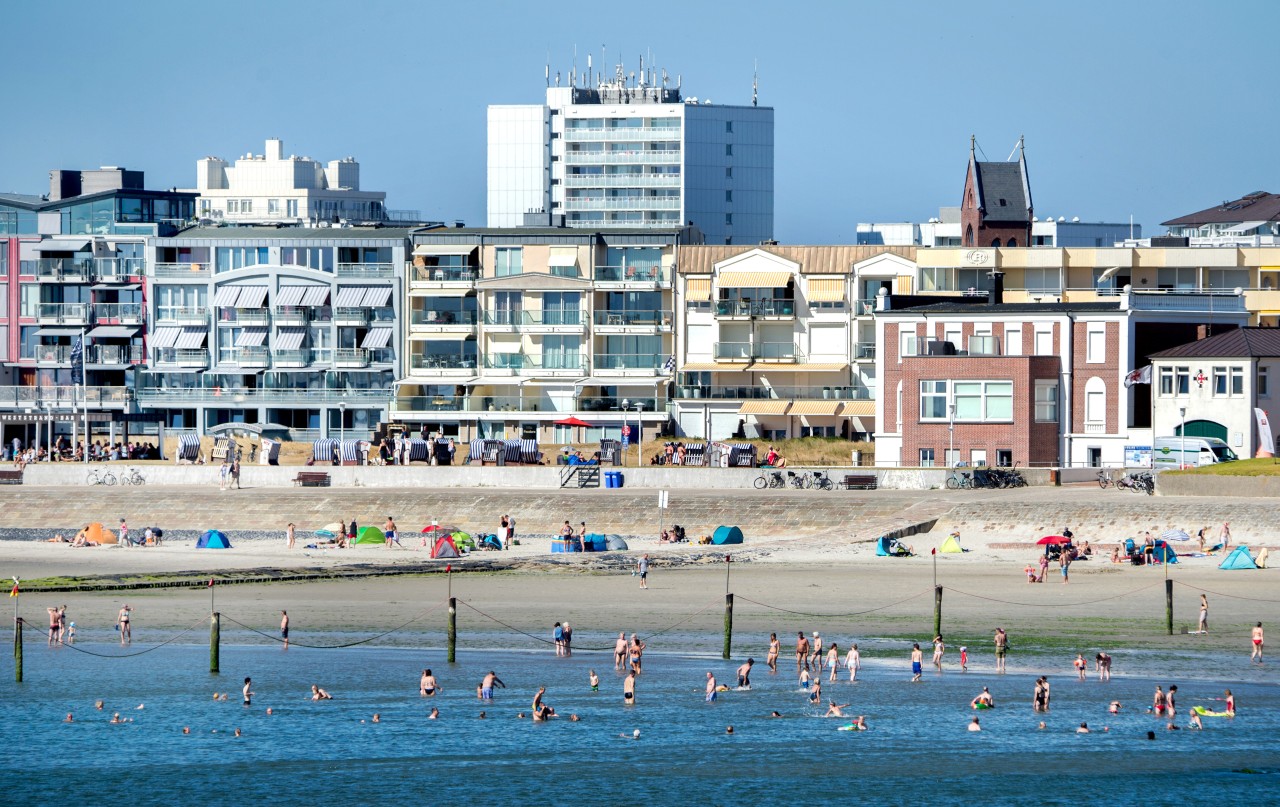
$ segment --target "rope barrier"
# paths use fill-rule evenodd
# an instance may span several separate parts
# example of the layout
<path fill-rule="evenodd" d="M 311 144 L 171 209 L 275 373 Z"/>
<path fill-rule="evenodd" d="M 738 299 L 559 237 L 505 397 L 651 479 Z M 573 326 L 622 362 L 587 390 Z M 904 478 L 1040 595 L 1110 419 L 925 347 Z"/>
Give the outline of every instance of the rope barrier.
<path fill-rule="evenodd" d="M 361 645 L 384 637 L 401 630 L 444 605 L 443 601 L 426 609 L 402 624 L 383 632 L 364 639 L 332 645 L 312 645 L 289 640 L 288 645 L 310 649 L 339 649 Z M 261 636 L 283 644 L 286 640 L 279 636 L 270 634 L 247 625 L 225 614 L 220 615 L 232 623 Z"/>
<path fill-rule="evenodd" d="M 207 623 L 207 617 L 201 617 L 198 621 L 188 628 L 158 644 L 140 651 L 120 654 L 114 654 L 98 653 L 70 643 L 62 643 L 62 646 L 88 655 L 104 658 L 128 658 L 142 655 L 156 650 L 169 644 L 194 630 L 202 624 Z"/>
<path fill-rule="evenodd" d="M 555 645 L 554 641 L 525 631 L 484 612 L 464 600 L 459 600 L 459 604 L 464 605 L 478 614 L 514 632 L 544 644 Z M 719 600 L 711 602 L 700 610 L 681 620 L 661 630 L 640 637 L 646 640 L 670 631 L 679 626 L 686 623 L 719 603 Z M 586 652 L 611 652 L 615 649 L 613 645 L 594 647 L 573 647 L 574 650 L 580 650 Z"/>
<path fill-rule="evenodd" d="M 736 594 L 734 599 L 751 603 L 755 605 L 789 614 L 819 618 L 838 618 L 858 616 L 884 610 L 917 598 L 930 591 L 924 590 L 902 600 L 883 606 L 863 611 L 841 614 L 821 614 L 790 610 L 762 603 Z"/>
<path fill-rule="evenodd" d="M 1230 594 L 1209 590 L 1199 586 L 1195 586 L 1175 580 L 1175 584 L 1191 589 L 1195 591 L 1216 596 L 1242 600 L 1275 604 L 1280 602 L 1280 600 L 1269 599 L 1248 597 L 1235 594 Z"/>
<path fill-rule="evenodd" d="M 1149 585 L 1123 593 L 1095 600 L 1073 603 L 1032 603 L 1008 601 L 965 592 L 949 587 L 943 587 L 948 591 L 958 594 L 991 602 L 1022 607 L 1071 607 L 1095 604 L 1121 598 L 1161 585 L 1164 581 L 1158 581 Z"/>

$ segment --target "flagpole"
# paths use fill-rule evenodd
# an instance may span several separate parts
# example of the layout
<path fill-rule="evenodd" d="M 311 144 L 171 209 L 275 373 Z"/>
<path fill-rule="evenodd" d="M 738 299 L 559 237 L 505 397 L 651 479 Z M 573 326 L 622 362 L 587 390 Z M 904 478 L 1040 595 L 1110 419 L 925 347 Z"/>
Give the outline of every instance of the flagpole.
<path fill-rule="evenodd" d="M 89 461 L 90 436 L 88 410 L 87 377 L 83 357 L 84 341 L 86 337 L 86 330 L 82 328 L 79 340 L 80 352 L 80 377 L 77 382 L 83 392 L 84 440 L 83 461 L 87 465 Z"/>

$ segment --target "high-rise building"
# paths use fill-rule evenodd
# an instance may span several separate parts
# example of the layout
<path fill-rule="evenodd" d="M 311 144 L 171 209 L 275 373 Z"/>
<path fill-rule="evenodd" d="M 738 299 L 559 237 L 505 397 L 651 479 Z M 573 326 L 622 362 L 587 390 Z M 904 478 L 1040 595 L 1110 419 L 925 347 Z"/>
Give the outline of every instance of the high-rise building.
<path fill-rule="evenodd" d="M 488 108 L 488 226 L 523 227 L 526 215 L 538 214 L 543 222 L 562 217 L 566 226 L 594 229 L 659 227 L 670 228 L 692 223 L 704 233 L 708 244 L 753 244 L 773 238 L 773 108 L 757 106 L 754 97 L 750 106 L 713 104 L 711 99 L 682 96 L 679 80 L 672 88 L 666 73 L 641 68 L 638 76 L 618 65 L 612 78 L 591 75 L 590 62 L 585 76 L 571 73 L 568 87 L 549 77 L 545 103 L 534 105 L 495 105 Z"/>

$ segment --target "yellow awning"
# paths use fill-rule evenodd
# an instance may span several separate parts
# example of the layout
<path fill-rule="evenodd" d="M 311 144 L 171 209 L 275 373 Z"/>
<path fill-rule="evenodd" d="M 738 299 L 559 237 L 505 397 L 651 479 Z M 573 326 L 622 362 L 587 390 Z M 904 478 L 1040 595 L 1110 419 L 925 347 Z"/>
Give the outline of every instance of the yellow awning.
<path fill-rule="evenodd" d="M 711 287 L 711 277 L 689 277 L 686 282 L 686 299 L 690 301 L 706 301 L 710 300 Z"/>
<path fill-rule="evenodd" d="M 1280 266 L 1260 266 L 1259 269 L 1261 271 L 1280 272 Z"/>
<path fill-rule="evenodd" d="M 680 367 L 680 371 L 685 372 L 696 372 L 705 371 L 709 372 L 720 371 L 744 371 L 750 366 L 748 362 L 706 362 L 698 363 L 694 362 Z"/>
<path fill-rule="evenodd" d="M 757 362 L 750 368 L 754 372 L 768 372 L 772 371 L 791 372 L 831 372 L 843 370 L 848 367 L 848 363 L 823 363 Z"/>
<path fill-rule="evenodd" d="M 859 400 L 857 401 L 846 401 L 842 403 L 842 407 L 840 414 L 844 416 L 874 416 L 875 412 L 875 400 Z"/>
<path fill-rule="evenodd" d="M 750 400 L 744 401 L 739 410 L 738 414 L 765 415 L 785 415 L 792 402 L 787 400 L 780 400 L 767 399 L 763 400 Z"/>
<path fill-rule="evenodd" d="M 726 271 L 720 273 L 717 278 L 718 287 L 749 288 L 784 288 L 790 282 L 793 276 L 789 271 Z"/>
<path fill-rule="evenodd" d="M 841 401 L 823 400 L 803 400 L 794 402 L 788 414 L 793 415 L 836 415 L 841 405 Z"/>
<path fill-rule="evenodd" d="M 808 278 L 808 299 L 812 302 L 839 302 L 845 300 L 845 282 L 843 278 Z"/>

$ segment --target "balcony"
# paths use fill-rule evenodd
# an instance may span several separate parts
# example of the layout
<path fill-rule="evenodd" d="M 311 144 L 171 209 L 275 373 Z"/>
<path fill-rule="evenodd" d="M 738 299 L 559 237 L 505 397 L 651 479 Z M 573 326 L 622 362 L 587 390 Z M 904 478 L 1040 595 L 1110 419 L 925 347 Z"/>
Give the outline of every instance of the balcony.
<path fill-rule="evenodd" d="M 1106 434 L 1106 424 L 1103 422 L 1086 422 L 1084 425 L 1084 433 L 1097 435 Z"/>
<path fill-rule="evenodd" d="M 305 326 L 309 320 L 310 309 L 303 306 L 279 306 L 274 311 L 273 317 L 277 326 Z"/>
<path fill-rule="evenodd" d="M 425 327 L 441 329 L 450 328 L 472 328 L 479 319 L 477 310 L 428 310 L 413 308 L 410 312 L 410 325 L 417 327 Z"/>
<path fill-rule="evenodd" d="M 565 142 L 597 142 L 602 141 L 625 142 L 648 140 L 660 140 L 677 141 L 681 139 L 681 127 L 634 127 L 588 128 L 566 127 L 563 134 Z"/>
<path fill-rule="evenodd" d="M 369 321 L 369 309 L 361 308 L 344 307 L 333 309 L 333 321 L 336 326 L 345 326 L 364 327 Z"/>
<path fill-rule="evenodd" d="M 232 388 L 216 386 L 201 387 L 139 388 L 135 394 L 139 401 L 153 406 L 160 405 L 189 406 L 204 403 L 227 405 L 232 403 L 253 405 L 264 404 L 295 404 L 300 406 L 335 405 L 345 401 L 348 406 L 385 406 L 392 394 L 388 389 L 301 388 Z"/>
<path fill-rule="evenodd" d="M 268 309 L 235 308 L 233 320 L 220 320 L 220 324 L 234 324 L 238 326 L 253 327 L 264 327 L 270 324 L 270 315 Z"/>
<path fill-rule="evenodd" d="M 127 390 L 124 386 L 82 387 L 67 386 L 0 386 L 0 407 L 8 407 L 26 409 L 74 409 L 88 405 L 95 408 L 111 406 L 123 406 L 127 400 Z"/>
<path fill-rule="evenodd" d="M 156 311 L 157 324 L 166 324 L 192 326 L 207 326 L 209 319 L 209 310 L 204 307 L 158 307 Z"/>
<path fill-rule="evenodd" d="M 70 362 L 70 354 L 72 347 L 68 345 L 36 345 L 29 348 L 27 353 L 22 356 L 23 361 L 34 361 L 39 364 L 64 364 Z"/>
<path fill-rule="evenodd" d="M 598 371 L 620 371 L 629 375 L 655 375 L 665 372 L 666 357 L 652 354 L 608 353 L 596 353 L 593 359 L 594 369 Z"/>
<path fill-rule="evenodd" d="M 153 354 L 156 365 L 161 367 L 181 369 L 206 369 L 209 365 L 209 357 L 208 350 L 203 348 L 194 349 L 186 348 L 157 348 Z"/>
<path fill-rule="evenodd" d="M 435 353 L 427 354 L 411 353 L 409 359 L 409 366 L 411 371 L 421 371 L 429 373 L 445 371 L 463 371 L 474 374 L 477 364 L 477 357 L 473 354 Z"/>
<path fill-rule="evenodd" d="M 37 306 L 36 319 L 38 324 L 87 325 L 90 319 L 89 315 L 90 307 L 88 303 L 41 303 Z"/>
<path fill-rule="evenodd" d="M 854 353 L 855 359 L 862 360 L 870 359 L 873 360 L 876 358 L 876 343 L 872 342 L 857 342 L 854 347 Z"/>
<path fill-rule="evenodd" d="M 675 389 L 675 397 L 683 399 L 716 399 L 739 400 L 774 399 L 790 400 L 819 399 L 842 400 L 873 400 L 872 392 L 869 388 L 853 386 L 829 386 L 781 387 L 718 385 L 678 385 Z"/>
<path fill-rule="evenodd" d="M 360 369 L 368 367 L 371 362 L 370 350 L 361 348 L 339 348 L 334 351 L 334 367 L 340 369 Z"/>
<path fill-rule="evenodd" d="M 1204 313 L 1242 313 L 1247 312 L 1244 295 L 1235 295 L 1232 291 L 1192 290 L 1169 290 L 1167 291 L 1134 291 L 1129 296 L 1129 309 L 1137 311 L 1170 311 Z"/>
<path fill-rule="evenodd" d="M 98 303 L 93 305 L 94 313 L 94 320 L 96 324 L 135 325 L 140 325 L 144 322 L 143 305 L 134 303 Z"/>
<path fill-rule="evenodd" d="M 302 349 L 288 349 L 276 350 L 272 355 L 273 364 L 277 369 L 290 368 L 303 368 L 311 365 L 311 349 Z"/>
<path fill-rule="evenodd" d="M 378 278 L 393 277 L 395 273 L 394 264 L 389 262 L 385 263 L 371 262 L 369 263 L 337 263 L 336 271 L 337 277 L 361 278 Z"/>
<path fill-rule="evenodd" d="M 570 174 L 564 177 L 564 186 L 570 188 L 679 188 L 682 177 L 678 174 Z"/>
<path fill-rule="evenodd" d="M 211 274 L 211 269 L 209 263 L 181 262 L 154 263 L 153 276 L 157 278 L 174 279 L 207 279 Z"/>
<path fill-rule="evenodd" d="M 127 283 L 145 275 L 145 260 L 141 258 L 94 258 L 94 276 L 97 281 L 103 283 Z"/>
<path fill-rule="evenodd" d="M 261 346 L 242 346 L 234 349 L 231 363 L 243 369 L 264 369 L 269 367 L 271 363 L 271 356 L 268 348 Z"/>
<path fill-rule="evenodd" d="M 595 310 L 594 315 L 594 324 L 601 329 L 616 328 L 623 329 L 630 328 L 651 331 L 657 329 L 670 330 L 673 315 L 670 311 L 656 310 Z"/>
<path fill-rule="evenodd" d="M 145 357 L 143 349 L 140 345 L 93 345 L 85 348 L 84 355 L 84 360 L 87 365 L 99 365 L 111 367 L 128 367 L 144 363 Z"/>
<path fill-rule="evenodd" d="M 391 399 L 390 411 L 395 412 L 463 411 L 468 408 L 469 400 L 467 396 L 438 395 L 434 396 L 410 396 Z"/>
<path fill-rule="evenodd" d="M 670 151 L 630 151 L 626 152 L 584 151 L 567 151 L 564 157 L 565 165 L 679 165 L 683 162 L 682 152 L 678 150 Z"/>
<path fill-rule="evenodd" d="M 528 357 L 520 353 L 499 353 L 485 355 L 483 362 L 483 368 L 491 370 L 498 370 L 515 372 L 533 366 Z"/>
<path fill-rule="evenodd" d="M 555 310 L 511 311 L 504 310 L 484 312 L 484 323 L 496 330 L 519 330 L 581 332 L 584 328 L 585 316 L 579 309 Z"/>
<path fill-rule="evenodd" d="M 750 360 L 792 362 L 801 362 L 805 360 L 803 352 L 792 342 L 716 342 L 713 347 L 713 357 L 719 361 L 746 361 Z"/>
<path fill-rule="evenodd" d="M 38 282 L 65 283 L 87 283 L 92 279 L 93 269 L 93 260 L 79 260 L 68 258 L 46 258 L 32 261 L 23 261 L 21 268 L 23 274 L 35 273 Z M 34 267 L 29 266 L 34 263 Z"/>
<path fill-rule="evenodd" d="M 567 211 L 596 210 L 610 211 L 651 210 L 665 211 L 681 209 L 681 199 L 677 197 L 624 197 L 602 198 L 583 198 L 570 196 L 565 199 L 563 208 Z"/>
<path fill-rule="evenodd" d="M 409 265 L 409 271 L 412 284 L 445 284 L 454 286 L 461 285 L 470 286 L 479 276 L 479 268 L 471 266 L 464 267 L 430 266 L 415 266 Z"/>
<path fill-rule="evenodd" d="M 739 300 L 720 300 L 715 302 L 715 316 L 719 318 L 739 319 L 754 318 L 795 318 L 795 301 L 790 299 L 776 298 L 766 298 L 756 301 L 743 299 Z"/>
<path fill-rule="evenodd" d="M 639 284 L 646 284 L 648 288 L 652 288 L 659 284 L 668 283 L 669 279 L 666 272 L 659 265 L 627 265 L 623 266 L 596 266 L 594 270 L 594 281 L 606 283 Z"/>

